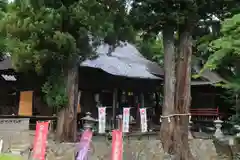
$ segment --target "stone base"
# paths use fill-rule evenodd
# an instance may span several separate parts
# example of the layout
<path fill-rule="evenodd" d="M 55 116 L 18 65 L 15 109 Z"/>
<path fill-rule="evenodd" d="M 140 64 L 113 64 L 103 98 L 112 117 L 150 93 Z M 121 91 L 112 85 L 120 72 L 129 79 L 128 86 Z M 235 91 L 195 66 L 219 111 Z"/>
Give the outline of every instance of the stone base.
<path fill-rule="evenodd" d="M 216 151 L 215 147 L 212 140 L 195 139 L 191 139 L 193 140 L 190 140 L 190 148 L 193 155 L 196 159 L 197 160 L 219 160 Z"/>
<path fill-rule="evenodd" d="M 132 140 L 124 142 L 124 148 L 123 159 L 128 159 L 149 160 L 162 160 L 166 159 L 166 155 L 163 151 L 162 149 L 161 142 L 158 140 L 143 140 L 139 141 L 135 140 Z M 198 160 L 218 160 L 215 148 L 213 143 L 212 140 L 205 140 L 195 139 L 190 141 L 190 147 L 194 156 Z M 110 159 L 111 145 L 101 142 L 94 142 L 95 153 L 94 151 L 94 153 L 90 155 L 90 159 L 92 160 L 105 159 Z"/>
<path fill-rule="evenodd" d="M 162 160 L 166 159 L 166 155 L 162 149 L 160 140 L 158 140 L 151 138 L 144 138 L 144 136 L 139 140 L 138 138 L 130 137 L 124 139 L 124 148 L 123 159 L 126 160 L 136 159 L 139 160 Z M 76 144 L 66 143 L 56 143 L 49 137 L 48 144 L 47 155 L 46 160 L 75 160 Z M 218 160 L 215 147 L 212 140 L 191 139 L 193 140 L 189 140 L 191 150 L 193 154 L 196 158 L 196 160 Z M 89 154 L 89 160 L 99 160 L 103 159 L 105 160 L 110 159 L 111 155 L 111 141 L 107 141 L 104 137 L 93 137 L 93 143 L 91 144 L 91 148 Z M 26 151 L 26 149 L 32 145 L 34 133 L 33 135 L 32 132 L 29 134 L 27 133 L 21 134 L 17 137 L 11 139 L 9 146 L 14 150 L 20 151 L 18 150 Z M 23 156 L 26 160 L 30 152 L 24 152 Z"/>

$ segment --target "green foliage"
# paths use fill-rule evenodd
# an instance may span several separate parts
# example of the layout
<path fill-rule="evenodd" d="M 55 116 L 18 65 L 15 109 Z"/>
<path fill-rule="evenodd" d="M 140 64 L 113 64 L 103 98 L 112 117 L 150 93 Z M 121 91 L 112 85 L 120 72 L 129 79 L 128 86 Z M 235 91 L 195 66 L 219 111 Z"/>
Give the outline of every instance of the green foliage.
<path fill-rule="evenodd" d="M 5 33 L 1 32 L 0 33 L 0 58 L 2 57 L 5 51 Z M 7 5 L 7 1 L 5 0 L 1 0 L 0 3 L 0 21 L 4 16 L 6 11 Z"/>
<path fill-rule="evenodd" d="M 162 66 L 163 66 L 163 47 L 162 38 L 160 37 L 158 37 L 158 39 L 153 38 L 153 39 L 144 40 L 140 39 L 137 42 L 137 44 L 138 48 L 145 58 L 146 57 L 148 59 L 153 61 L 156 62 Z"/>
<path fill-rule="evenodd" d="M 169 27 L 169 25 L 174 27 L 176 32 L 175 40 L 178 41 L 179 36 L 178 35 L 180 30 L 186 27 L 185 25 L 187 21 L 193 25 L 190 26 L 194 26 L 192 34 L 193 40 L 193 54 L 195 54 L 202 59 L 207 59 L 209 56 L 209 43 L 218 35 L 219 23 L 211 17 L 214 15 L 221 19 L 222 18 L 232 15 L 233 11 L 239 10 L 240 1 L 234 0 L 211 0 L 213 1 L 195 0 L 191 1 L 187 0 L 174 1 L 170 0 L 167 1 L 163 0 L 134 0 L 132 6 L 130 13 L 130 17 L 135 28 L 137 30 L 142 34 L 144 44 L 141 46 L 149 46 L 148 42 L 144 41 L 146 38 L 147 40 L 156 38 L 162 30 L 163 27 L 165 26 Z M 217 67 L 217 63 L 211 63 L 211 61 L 217 62 L 217 58 L 223 58 L 225 53 L 221 51 L 218 52 L 222 55 L 211 59 L 205 66 L 212 69 Z M 162 61 L 163 57 L 162 54 L 157 54 L 157 59 Z M 209 34 L 209 27 L 212 27 L 213 33 Z M 176 49 L 177 51 L 178 42 L 175 42 Z M 195 79 L 201 75 L 194 75 Z M 158 52 L 163 52 L 162 50 Z"/>
<path fill-rule="evenodd" d="M 45 81 L 46 82 L 42 84 L 41 90 L 43 94 L 43 98 L 46 103 L 47 103 L 49 107 L 52 107 L 57 111 L 64 107 L 68 104 L 68 99 L 66 89 L 66 85 L 64 80 L 67 78 L 60 74 L 54 74 L 49 76 L 48 76 Z"/>
<path fill-rule="evenodd" d="M 0 32 L 6 34 L 5 43 L 6 41 L 6 51 L 10 53 L 16 70 L 23 72 L 34 71 L 46 77 L 46 83 L 43 85 L 42 90 L 46 95 L 45 99 L 49 105 L 54 107 L 58 106 L 62 107 L 66 104 L 65 85 L 64 85 L 66 77 L 62 76 L 67 72 L 69 66 L 79 60 L 83 60 L 94 55 L 94 46 L 104 40 L 110 44 L 114 44 L 119 40 L 124 40 L 128 39 L 133 40 L 134 33 L 127 18 L 125 5 L 125 1 L 113 1 L 109 2 L 104 0 L 100 1 L 96 0 L 67 0 L 16 0 L 10 4 L 6 13 L 2 15 L 3 17 L 0 23 Z M 52 75 L 53 69 L 57 74 Z"/>
<path fill-rule="evenodd" d="M 176 30 L 187 21 L 198 23 L 200 19 L 205 21 L 208 18 L 212 19 L 212 14 L 220 18 L 231 15 L 233 11 L 239 11 L 239 1 L 235 0 L 213 0 L 209 1 L 205 0 L 181 0 L 177 1 L 173 0 L 134 0 L 132 4 L 132 8 L 130 12 L 132 22 L 135 28 L 145 33 L 154 33 L 156 36 L 160 32 L 165 24 L 169 24 L 175 27 Z"/>
<path fill-rule="evenodd" d="M 229 122 L 233 125 L 240 125 L 240 115 L 232 115 L 229 120 Z"/>
<path fill-rule="evenodd" d="M 44 94 L 44 98 L 45 100 L 49 106 L 54 108 L 61 109 L 61 108 L 66 106 L 68 101 L 66 91 L 66 87 L 64 82 L 65 78 L 63 75 L 55 74 L 53 74 L 48 77 L 46 82 L 44 83 L 42 87 L 42 91 Z"/>
<path fill-rule="evenodd" d="M 240 89 L 239 82 L 240 77 L 239 72 L 239 67 L 235 64 L 239 63 L 240 54 L 240 40 L 239 42 L 240 36 L 240 14 L 237 14 L 232 17 L 227 19 L 222 22 L 221 35 L 220 37 L 210 42 L 208 49 L 209 53 L 211 53 L 206 63 L 205 64 L 204 68 L 217 69 L 226 68 L 227 65 L 228 69 L 228 71 L 229 75 L 227 77 L 230 82 L 227 86 L 227 87 Z"/>
<path fill-rule="evenodd" d="M 240 36 L 240 14 L 236 14 L 231 17 L 224 20 L 221 24 L 220 36 L 214 39 L 210 39 L 207 48 L 207 53 L 210 54 L 205 64 L 203 69 L 208 68 L 215 70 L 221 73 L 221 76 L 228 80 L 221 86 L 227 89 L 227 94 L 226 98 L 229 102 L 229 103 L 233 105 L 233 109 L 239 114 L 233 115 L 230 119 L 231 124 L 240 124 L 240 110 L 239 112 L 240 105 L 239 100 L 236 100 L 236 96 L 239 95 L 240 91 L 240 40 L 239 42 Z"/>

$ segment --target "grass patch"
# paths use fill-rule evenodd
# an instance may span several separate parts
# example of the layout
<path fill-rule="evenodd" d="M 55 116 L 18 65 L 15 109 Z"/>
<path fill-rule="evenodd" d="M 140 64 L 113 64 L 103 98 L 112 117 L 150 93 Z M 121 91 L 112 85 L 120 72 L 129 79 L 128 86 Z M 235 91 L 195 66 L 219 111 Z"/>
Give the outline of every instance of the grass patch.
<path fill-rule="evenodd" d="M 0 160 L 22 160 L 24 159 L 20 156 L 13 155 L 7 154 L 0 154 Z"/>

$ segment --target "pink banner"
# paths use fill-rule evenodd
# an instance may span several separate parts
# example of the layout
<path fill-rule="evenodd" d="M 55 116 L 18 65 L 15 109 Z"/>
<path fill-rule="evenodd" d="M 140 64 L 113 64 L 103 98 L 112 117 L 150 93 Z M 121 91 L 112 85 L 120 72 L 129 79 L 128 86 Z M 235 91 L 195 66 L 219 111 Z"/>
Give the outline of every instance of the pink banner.
<path fill-rule="evenodd" d="M 36 160 L 45 160 L 46 145 L 47 141 L 48 128 L 49 122 L 37 122 L 35 136 L 34 140 L 33 155 L 33 159 Z"/>
<path fill-rule="evenodd" d="M 111 160 L 122 160 L 123 156 L 123 145 L 122 132 L 119 130 L 113 130 L 112 133 L 112 156 Z"/>
<path fill-rule="evenodd" d="M 82 135 L 81 138 L 79 145 L 79 152 L 78 152 L 76 160 L 86 160 L 88 157 L 87 156 L 90 144 L 92 137 L 92 133 L 93 135 L 92 131 L 88 130 L 85 130 Z"/>

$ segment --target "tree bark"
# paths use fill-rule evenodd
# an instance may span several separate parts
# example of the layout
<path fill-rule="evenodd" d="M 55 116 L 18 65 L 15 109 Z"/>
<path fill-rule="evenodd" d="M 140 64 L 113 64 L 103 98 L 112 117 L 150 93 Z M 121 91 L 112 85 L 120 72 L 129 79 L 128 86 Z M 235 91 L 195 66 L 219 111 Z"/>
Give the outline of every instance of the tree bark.
<path fill-rule="evenodd" d="M 173 114 L 188 114 L 191 101 L 191 62 L 192 48 L 191 25 L 185 25 L 182 30 L 179 31 L 180 38 L 179 39 L 179 44 L 177 60 L 177 64 L 175 64 L 176 56 L 175 58 L 174 35 L 174 29 L 167 26 L 163 29 L 164 60 L 164 70 L 165 74 L 164 87 L 164 101 L 162 115 L 167 116 Z M 182 116 L 173 116 L 168 118 L 163 118 L 162 121 L 160 136 L 162 141 L 164 151 L 174 156 L 175 160 L 194 160 L 189 147 L 188 134 L 189 115 Z M 171 119 L 169 123 L 169 118 Z"/>
<path fill-rule="evenodd" d="M 57 113 L 58 118 L 57 119 L 56 135 L 56 140 L 58 141 L 62 141 L 63 139 L 63 130 L 64 132 L 63 126 L 64 128 L 63 123 L 64 125 L 65 108 L 63 109 Z"/>
<path fill-rule="evenodd" d="M 170 26 L 166 25 L 164 29 L 163 30 L 163 36 L 164 56 L 164 85 L 164 99 L 162 113 L 163 116 L 167 116 L 174 113 L 175 85 L 176 78 L 175 77 L 175 57 L 174 36 L 174 28 Z M 174 121 L 169 122 L 167 117 L 161 120 L 163 121 L 162 122 L 160 132 L 160 139 L 161 139 L 164 151 L 168 153 L 172 153 L 173 145 L 173 136 L 174 128 L 175 126 Z"/>
<path fill-rule="evenodd" d="M 68 105 L 63 109 L 59 112 L 58 116 L 57 134 L 56 132 L 57 140 L 62 141 L 74 142 L 76 141 L 77 127 L 77 115 L 78 95 L 78 75 L 79 77 L 78 68 L 78 63 L 71 63 L 74 65 L 69 65 L 69 67 L 67 71 L 66 90 L 68 97 Z"/>
<path fill-rule="evenodd" d="M 175 104 L 175 113 L 184 114 L 188 114 L 191 102 L 191 64 L 192 48 L 192 44 L 191 29 L 192 25 L 186 24 L 179 32 L 179 54 L 177 55 L 176 74 L 176 81 Z M 174 152 L 176 159 L 181 160 L 190 160 L 194 159 L 191 153 L 189 146 L 188 134 L 189 116 L 177 116 L 175 119 L 174 148 Z"/>

